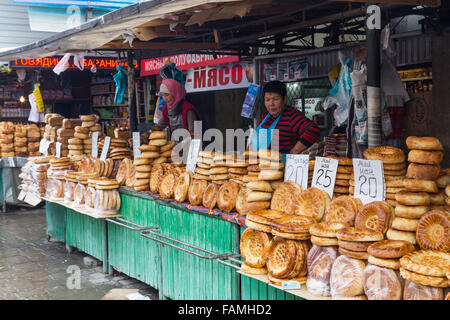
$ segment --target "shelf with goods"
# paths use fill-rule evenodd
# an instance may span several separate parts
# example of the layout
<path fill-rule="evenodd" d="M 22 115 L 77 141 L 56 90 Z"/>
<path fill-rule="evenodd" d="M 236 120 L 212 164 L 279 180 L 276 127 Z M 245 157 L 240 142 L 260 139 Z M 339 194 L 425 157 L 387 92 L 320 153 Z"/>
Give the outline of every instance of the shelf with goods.
<path fill-rule="evenodd" d="M 409 94 L 415 94 L 423 92 L 431 92 L 433 88 L 433 84 L 432 69 L 431 67 L 422 67 L 424 68 L 419 68 L 404 70 L 399 70 L 398 73 L 404 86 Z"/>

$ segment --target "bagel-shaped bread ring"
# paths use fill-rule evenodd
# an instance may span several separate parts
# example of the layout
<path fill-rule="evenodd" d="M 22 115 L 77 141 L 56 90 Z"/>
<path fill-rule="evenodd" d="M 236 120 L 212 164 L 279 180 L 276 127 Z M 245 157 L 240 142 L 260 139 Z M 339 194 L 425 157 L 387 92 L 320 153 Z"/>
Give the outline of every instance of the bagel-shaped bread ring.
<path fill-rule="evenodd" d="M 405 161 L 405 156 L 402 150 L 398 148 L 387 146 L 383 146 L 381 147 L 369 148 L 364 151 L 364 158 L 368 160 L 380 160 L 384 163 L 389 164 L 395 164 L 400 163 Z"/>
<path fill-rule="evenodd" d="M 406 175 L 407 178 L 417 179 L 430 180 L 436 180 L 439 176 L 441 171 L 441 167 L 438 165 L 427 165 L 421 164 L 411 163 L 408 167 Z"/>
<path fill-rule="evenodd" d="M 188 194 L 189 202 L 193 205 L 198 205 L 202 203 L 203 197 L 204 192 L 207 186 L 207 182 L 208 181 L 204 180 L 193 179 L 193 181 L 190 186 L 189 189 Z"/>
<path fill-rule="evenodd" d="M 428 193 L 424 192 L 415 192 L 401 191 L 395 194 L 395 199 L 399 204 L 411 206 L 426 206 L 430 205 L 430 197 Z"/>
<path fill-rule="evenodd" d="M 189 188 L 192 178 L 192 172 L 188 171 L 183 173 L 178 177 L 178 179 L 176 185 L 175 184 L 174 197 L 175 201 L 179 202 L 183 202 L 186 200 L 188 193 Z"/>
<path fill-rule="evenodd" d="M 217 201 L 217 197 L 220 186 L 211 182 L 206 188 L 204 193 L 203 195 L 202 202 L 203 206 L 209 209 L 213 209 L 216 205 Z"/>
<path fill-rule="evenodd" d="M 228 213 L 232 211 L 235 207 L 236 202 L 239 191 L 239 186 L 237 183 L 231 182 L 225 182 L 220 188 L 217 197 L 217 205 L 220 210 Z"/>
<path fill-rule="evenodd" d="M 432 180 L 412 179 L 404 179 L 404 188 L 410 191 L 426 192 L 431 193 L 438 193 L 438 188 L 436 182 Z"/>
<path fill-rule="evenodd" d="M 443 158 L 443 152 L 439 151 L 434 151 L 414 150 L 410 150 L 409 154 L 408 155 L 408 161 L 410 162 L 422 164 L 437 165 L 438 165 L 442 162 Z"/>
<path fill-rule="evenodd" d="M 409 149 L 427 150 L 442 151 L 444 150 L 442 145 L 438 139 L 434 137 L 424 137 L 409 136 L 406 140 L 406 144 Z"/>

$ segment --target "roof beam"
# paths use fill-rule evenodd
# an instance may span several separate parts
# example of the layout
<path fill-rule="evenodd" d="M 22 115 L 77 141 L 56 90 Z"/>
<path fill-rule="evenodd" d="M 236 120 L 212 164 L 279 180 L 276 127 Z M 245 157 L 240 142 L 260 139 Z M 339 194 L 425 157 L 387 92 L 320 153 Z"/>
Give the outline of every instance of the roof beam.
<path fill-rule="evenodd" d="M 440 7 L 441 5 L 441 0 L 374 0 L 369 2 L 377 4 L 380 4 L 378 3 L 385 4 L 407 5 L 416 6 L 423 5 L 431 7 Z M 366 0 L 331 0 L 334 2 L 350 2 L 365 3 L 368 1 Z"/>
<path fill-rule="evenodd" d="M 124 43 L 121 41 L 112 41 L 95 50 L 119 50 L 134 49 L 141 50 L 164 49 L 170 50 L 181 49 L 194 49 L 201 50 L 216 49 L 220 49 L 220 44 L 216 43 L 185 42 L 149 42 L 133 41 L 133 47 L 129 47 L 129 43 Z"/>

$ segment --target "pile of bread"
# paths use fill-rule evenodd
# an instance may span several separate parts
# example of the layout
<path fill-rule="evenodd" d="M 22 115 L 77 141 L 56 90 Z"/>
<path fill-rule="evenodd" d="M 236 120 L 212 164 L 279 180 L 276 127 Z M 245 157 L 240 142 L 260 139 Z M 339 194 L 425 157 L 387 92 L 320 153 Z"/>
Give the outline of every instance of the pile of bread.
<path fill-rule="evenodd" d="M 248 213 L 246 219 L 247 229 L 241 237 L 241 254 L 244 259 L 242 271 L 249 274 L 266 274 L 271 283 L 279 285 L 286 280 L 292 279 L 306 284 L 307 290 L 314 295 L 323 296 L 330 296 L 334 299 L 369 300 L 430 299 L 442 300 L 446 295 L 450 274 L 450 212 L 433 210 L 425 214 L 419 221 L 416 233 L 418 246 L 411 241 L 386 239 L 386 235 L 396 217 L 394 207 L 384 201 L 380 201 L 362 205 L 361 201 L 350 196 L 337 197 L 331 201 L 324 191 L 320 198 L 318 189 L 312 188 L 302 191 L 291 182 L 284 182 L 274 192 L 270 210 L 262 210 Z M 279 200 L 278 192 L 283 194 L 284 202 Z M 291 218 L 294 214 L 299 218 Z"/>
<path fill-rule="evenodd" d="M 1 157 L 15 157 L 13 156 L 21 157 L 36 156 L 40 155 L 39 151 L 40 133 L 39 127 L 34 124 L 29 125 L 17 124 L 10 122 L 0 122 L 0 153 Z"/>
<path fill-rule="evenodd" d="M 167 134 L 163 131 L 152 131 L 149 137 L 149 144 L 143 144 L 138 148 L 141 152 L 141 158 L 149 159 L 149 164 L 168 163 L 172 163 L 172 150 L 175 145 L 175 141 L 167 141 Z"/>
<path fill-rule="evenodd" d="M 72 170 L 73 166 L 71 161 L 69 157 L 65 157 L 59 158 L 53 157 L 49 159 L 50 166 L 47 172 L 46 197 L 53 200 L 59 200 L 64 198 L 65 186 L 65 176 L 67 172 Z"/>
<path fill-rule="evenodd" d="M 22 189 L 23 191 L 32 193 L 39 197 L 44 197 L 45 195 L 47 179 L 47 171 L 50 166 L 50 162 L 49 162 L 52 157 L 30 157 L 25 165 L 21 168 L 21 172 L 18 177 L 22 179 L 21 185 L 19 185 L 19 189 Z"/>
<path fill-rule="evenodd" d="M 92 156 L 92 137 L 95 132 L 98 132 L 99 138 L 103 136 L 102 128 L 98 121 L 99 120 L 97 116 L 93 114 L 89 115 L 81 115 L 79 119 L 66 119 L 72 121 L 64 121 L 69 122 L 67 126 L 72 126 L 74 133 L 71 139 L 68 140 L 68 147 L 69 151 L 68 156 L 76 160 L 81 159 L 84 155 L 88 156 Z"/>

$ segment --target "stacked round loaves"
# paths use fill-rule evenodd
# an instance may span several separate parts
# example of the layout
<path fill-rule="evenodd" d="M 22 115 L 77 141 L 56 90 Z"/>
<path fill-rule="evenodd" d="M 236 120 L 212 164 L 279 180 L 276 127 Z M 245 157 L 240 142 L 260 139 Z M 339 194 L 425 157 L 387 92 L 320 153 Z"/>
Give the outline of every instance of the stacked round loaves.
<path fill-rule="evenodd" d="M 27 163 L 22 167 L 21 172 L 19 176 L 22 180 L 22 185 L 21 183 L 20 188 L 26 192 L 30 192 L 40 197 L 45 196 L 47 176 L 47 171 L 50 166 L 49 162 L 52 156 L 48 156 L 46 157 L 30 157 Z"/>
<path fill-rule="evenodd" d="M 101 125 L 97 123 L 98 120 L 96 115 L 93 114 L 89 115 L 81 115 L 79 119 L 66 119 L 65 126 L 73 128 L 73 136 L 68 139 L 68 156 L 72 158 L 78 159 L 84 155 L 91 156 L 92 152 L 92 136 L 95 132 L 99 132 L 99 137 L 103 136 Z"/>
<path fill-rule="evenodd" d="M 151 164 L 165 163 L 172 162 L 172 150 L 175 145 L 175 141 L 167 141 L 167 134 L 163 131 L 152 131 L 149 137 L 149 145 L 140 145 L 141 157 L 151 159 Z"/>
<path fill-rule="evenodd" d="M 73 167 L 70 158 L 67 157 L 57 158 L 54 157 L 49 160 L 50 166 L 47 172 L 46 197 L 53 200 L 61 200 L 64 198 L 65 184 L 65 176 L 67 172 L 72 170 Z"/>
<path fill-rule="evenodd" d="M 15 156 L 20 157 L 27 157 L 28 155 L 28 149 L 27 145 L 28 143 L 26 126 L 22 124 L 17 124 L 15 125 L 14 138 L 14 148 Z"/>
<path fill-rule="evenodd" d="M 353 174 L 353 162 L 351 158 L 345 158 L 339 157 L 329 156 L 327 157 L 332 158 L 338 160 L 338 165 L 335 183 L 333 198 L 346 195 L 353 194 L 353 190 L 354 186 L 352 174 Z"/>
<path fill-rule="evenodd" d="M 405 240 L 416 244 L 416 232 L 419 220 L 424 214 L 433 208 L 440 209 L 444 209 L 444 193 L 439 193 L 437 185 L 435 181 L 438 178 L 441 171 L 440 164 L 444 154 L 438 150 L 443 150 L 442 146 L 437 138 L 425 137 L 412 137 L 406 138 L 406 143 L 410 151 L 408 155 L 408 160 L 410 163 L 407 169 L 406 178 L 402 180 L 402 185 L 399 184 L 398 191 L 395 195 L 395 199 L 397 203 L 395 207 L 395 218 L 387 235 L 390 240 Z M 389 181 L 385 181 L 387 186 Z"/>
<path fill-rule="evenodd" d="M 28 155 L 31 156 L 38 156 L 42 154 L 39 152 L 40 140 L 41 137 L 39 128 L 36 124 L 26 125 L 27 137 L 27 145 Z"/>
<path fill-rule="evenodd" d="M 1 157 L 13 157 L 15 156 L 14 145 L 14 137 L 15 127 L 13 123 L 11 122 L 1 122 L 0 125 L 0 131 L 1 153 Z"/>
<path fill-rule="evenodd" d="M 394 207 L 382 200 L 362 205 L 361 200 L 348 196 L 342 196 L 331 200 L 314 187 L 303 191 L 292 182 L 287 181 L 282 183 L 275 191 L 271 203 L 271 210 L 263 210 L 247 213 L 246 224 L 248 228 L 241 238 L 241 253 L 244 259 L 241 271 L 251 274 L 266 274 L 271 283 L 281 285 L 283 281 L 291 279 L 304 283 L 310 293 L 320 296 L 330 296 L 334 299 L 361 300 L 443 299 L 444 293 L 441 288 L 450 286 L 446 275 L 450 270 L 450 261 L 449 257 L 450 235 L 449 214 L 442 211 L 431 211 L 421 218 L 419 225 L 424 224 L 423 229 L 417 228 L 417 236 L 419 245 L 425 237 L 423 249 L 418 252 L 411 241 L 397 240 L 386 240 L 386 235 L 395 219 Z M 406 262 L 419 253 L 427 257 L 420 259 L 420 267 Z M 305 259 L 307 273 L 299 272 L 304 268 L 300 261 L 295 259 Z M 300 249 L 301 245 L 309 246 L 310 241 L 313 246 L 305 252 Z M 436 271 L 436 266 L 441 266 L 440 270 Z"/>

